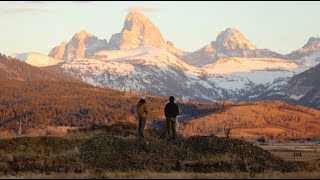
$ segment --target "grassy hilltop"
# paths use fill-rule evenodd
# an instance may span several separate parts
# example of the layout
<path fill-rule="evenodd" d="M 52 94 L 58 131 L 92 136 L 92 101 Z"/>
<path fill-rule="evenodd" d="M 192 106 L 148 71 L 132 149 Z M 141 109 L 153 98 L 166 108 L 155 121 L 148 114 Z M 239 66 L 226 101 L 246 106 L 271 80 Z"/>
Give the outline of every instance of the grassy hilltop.
<path fill-rule="evenodd" d="M 252 176 L 263 173 L 272 172 L 293 173 L 295 172 L 316 171 L 318 167 L 306 162 L 289 162 L 282 159 L 263 149 L 243 140 L 212 136 L 193 136 L 186 138 L 180 136 L 176 141 L 169 141 L 163 135 L 163 131 L 158 129 L 146 129 L 146 139 L 139 139 L 137 136 L 136 124 L 128 123 L 117 123 L 117 124 L 86 128 L 75 129 L 71 130 L 64 137 L 25 137 L 0 140 L 0 174 L 5 177 L 18 176 L 33 173 L 33 176 L 41 174 L 54 175 L 69 174 L 78 175 L 78 177 L 86 177 L 90 175 L 94 177 L 100 177 L 108 172 L 113 172 L 126 173 L 131 172 L 174 173 L 246 173 Z"/>

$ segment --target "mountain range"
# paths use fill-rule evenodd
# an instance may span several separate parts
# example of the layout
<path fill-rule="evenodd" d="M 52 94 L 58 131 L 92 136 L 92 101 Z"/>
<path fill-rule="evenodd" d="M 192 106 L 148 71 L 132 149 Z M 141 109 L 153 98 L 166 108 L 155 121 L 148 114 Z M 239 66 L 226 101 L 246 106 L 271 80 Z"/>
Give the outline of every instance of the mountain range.
<path fill-rule="evenodd" d="M 17 121 L 22 119 L 25 123 L 22 129 L 23 134 L 32 135 L 36 132 L 44 131 L 46 127 L 51 126 L 76 127 L 90 126 L 94 124 L 103 123 L 110 123 L 126 121 L 137 122 L 135 111 L 136 104 L 141 94 L 117 91 L 112 89 L 95 87 L 84 82 L 76 80 L 69 76 L 64 75 L 54 70 L 55 66 L 47 67 L 35 67 L 15 59 L 0 55 L 0 74 L 2 78 L 0 80 L 0 128 L 3 135 L 9 133 L 14 136 L 17 132 L 19 128 Z M 248 139 L 256 139 L 262 136 L 277 138 L 310 138 L 319 136 L 319 125 L 320 111 L 315 109 L 286 103 L 281 101 L 243 102 L 224 102 L 211 103 L 187 102 L 177 101 L 181 113 L 179 117 L 180 123 L 179 133 L 186 136 L 195 135 L 209 135 L 213 133 L 220 136 L 224 136 L 223 129 L 225 125 L 231 122 L 234 124 L 232 135 L 234 137 L 242 137 Z M 163 109 L 168 100 L 167 98 L 148 95 L 148 108 L 150 109 L 148 119 L 147 126 L 155 128 L 163 128 L 165 120 Z M 313 94 L 312 90 L 307 94 Z M 312 73 L 317 71 L 312 69 Z"/>
<path fill-rule="evenodd" d="M 303 98 L 306 94 L 289 91 L 291 85 L 299 79 L 309 78 L 306 72 L 311 68 L 316 66 L 320 60 L 320 38 L 311 37 L 303 47 L 286 55 L 279 54 L 268 49 L 259 49 L 252 43 L 238 30 L 234 28 L 229 28 L 221 32 L 215 40 L 193 52 L 186 52 L 178 48 L 170 41 L 165 41 L 159 29 L 142 13 L 132 12 L 127 15 L 121 32 L 113 35 L 109 40 L 99 39 L 87 31 L 83 30 L 73 36 L 69 42 L 63 42 L 54 48 L 46 55 L 35 53 L 12 54 L 11 56 L 34 66 L 45 67 L 74 77 L 93 85 L 105 88 L 110 88 L 119 90 L 153 94 L 163 96 L 175 96 L 181 100 L 191 101 L 212 102 L 227 100 L 239 101 L 244 100 L 248 101 L 272 98 L 282 98 L 286 100 L 296 102 Z M 317 84 L 312 84 L 310 90 Z"/>

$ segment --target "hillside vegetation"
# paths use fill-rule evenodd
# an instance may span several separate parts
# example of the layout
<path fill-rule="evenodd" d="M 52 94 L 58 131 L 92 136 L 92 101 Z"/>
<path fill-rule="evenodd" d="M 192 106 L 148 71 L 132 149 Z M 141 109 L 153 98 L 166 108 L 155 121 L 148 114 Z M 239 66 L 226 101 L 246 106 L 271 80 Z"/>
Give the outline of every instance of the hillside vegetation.
<path fill-rule="evenodd" d="M 224 126 L 231 127 L 231 137 L 243 137 L 247 139 L 251 138 L 255 139 L 259 137 L 265 136 L 269 138 L 299 138 L 320 137 L 320 111 L 310 108 L 302 106 L 290 104 L 280 101 L 262 101 L 264 102 L 240 103 L 235 103 L 227 107 L 230 107 L 225 111 L 208 115 L 204 117 L 193 119 L 187 122 L 183 123 L 180 129 L 181 133 L 186 136 L 195 135 L 202 135 L 215 134 L 220 136 L 224 135 Z"/>
<path fill-rule="evenodd" d="M 137 117 L 135 113 L 136 105 L 141 95 L 128 92 L 123 92 L 110 89 L 104 89 L 81 83 L 76 82 L 50 81 L 23 81 L 12 80 L 8 81 L 0 81 L 0 130 L 12 130 L 17 131 L 19 126 L 18 123 L 19 120 L 23 121 L 22 129 L 27 135 L 30 128 L 39 128 L 43 126 L 56 126 L 83 127 L 92 124 L 110 123 L 118 121 L 127 121 L 136 122 Z M 148 126 L 163 126 L 165 118 L 163 112 L 165 105 L 168 101 L 167 98 L 148 95 L 145 94 L 149 112 L 148 121 Z M 205 103 L 179 102 L 181 112 L 187 118 L 191 118 L 205 115 L 226 108 L 223 104 L 216 103 L 208 104 Z"/>

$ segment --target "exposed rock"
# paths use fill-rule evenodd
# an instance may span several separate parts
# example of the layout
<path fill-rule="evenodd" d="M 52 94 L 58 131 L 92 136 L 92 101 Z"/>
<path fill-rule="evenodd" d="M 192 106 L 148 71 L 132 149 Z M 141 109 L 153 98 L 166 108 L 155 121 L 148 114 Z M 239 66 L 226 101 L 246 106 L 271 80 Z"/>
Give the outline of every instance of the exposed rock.
<path fill-rule="evenodd" d="M 65 48 L 67 44 L 64 40 L 59 46 L 57 46 L 50 51 L 48 55 L 49 56 L 50 56 L 57 59 L 63 59 Z"/>
<path fill-rule="evenodd" d="M 54 48 L 50 51 L 48 55 L 52 57 L 56 57 L 60 59 L 69 60 L 88 58 L 89 58 L 95 54 L 93 53 L 103 50 L 107 50 L 108 48 L 108 44 L 106 40 L 101 40 L 94 36 L 90 33 L 84 30 L 83 30 L 78 33 L 75 34 L 69 42 L 69 43 L 62 42 L 61 45 Z"/>
<path fill-rule="evenodd" d="M 150 45 L 162 49 L 166 50 L 170 53 L 175 55 L 178 57 L 182 56 L 184 53 L 183 51 L 174 47 L 173 43 L 169 41 L 166 43 L 159 29 L 145 16 L 139 12 L 130 12 L 126 17 L 125 21 L 124 26 L 121 32 L 113 35 L 110 40 L 109 45 L 110 49 L 119 50 L 127 50 L 135 48 L 139 46 Z"/>
<path fill-rule="evenodd" d="M 115 48 L 117 48 L 122 50 L 126 50 L 130 49 L 135 48 L 141 45 L 151 45 L 159 48 L 163 48 L 166 44 L 162 35 L 159 29 L 146 17 L 141 13 L 137 12 L 130 12 L 126 17 L 123 29 L 119 35 L 117 34 L 113 36 L 114 37 L 110 39 L 110 44 L 117 45 L 119 46 Z"/>

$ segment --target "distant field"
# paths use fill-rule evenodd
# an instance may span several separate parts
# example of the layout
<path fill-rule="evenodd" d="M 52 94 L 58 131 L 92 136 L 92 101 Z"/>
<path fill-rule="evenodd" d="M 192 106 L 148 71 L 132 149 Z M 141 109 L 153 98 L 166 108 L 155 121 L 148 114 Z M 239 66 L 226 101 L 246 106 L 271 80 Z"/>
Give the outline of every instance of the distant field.
<path fill-rule="evenodd" d="M 274 154 L 278 156 L 279 156 L 285 160 L 296 161 L 305 161 L 316 160 L 320 160 L 320 144 L 311 144 L 291 143 L 282 143 L 280 144 L 269 145 L 265 145 L 259 146 L 262 148 L 269 151 Z M 299 156 L 294 156 L 295 151 L 297 153 L 301 152 L 301 157 Z"/>

